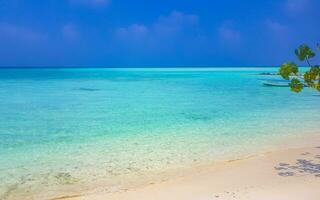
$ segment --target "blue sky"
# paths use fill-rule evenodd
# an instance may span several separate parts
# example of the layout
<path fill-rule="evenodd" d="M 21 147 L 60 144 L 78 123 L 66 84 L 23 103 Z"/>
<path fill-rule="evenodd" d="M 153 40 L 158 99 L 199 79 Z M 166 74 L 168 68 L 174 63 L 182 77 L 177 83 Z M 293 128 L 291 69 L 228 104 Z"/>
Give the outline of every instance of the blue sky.
<path fill-rule="evenodd" d="M 30 1 L 12 0 L 0 0 L 0 66 L 88 66 L 138 67 L 185 66 L 255 66 L 278 65 L 289 60 L 296 60 L 292 50 L 302 43 L 307 43 L 313 46 L 320 41 L 320 28 L 319 24 L 320 14 L 320 0 L 227 0 L 223 1 L 207 0 L 80 0 L 34 0 Z"/>

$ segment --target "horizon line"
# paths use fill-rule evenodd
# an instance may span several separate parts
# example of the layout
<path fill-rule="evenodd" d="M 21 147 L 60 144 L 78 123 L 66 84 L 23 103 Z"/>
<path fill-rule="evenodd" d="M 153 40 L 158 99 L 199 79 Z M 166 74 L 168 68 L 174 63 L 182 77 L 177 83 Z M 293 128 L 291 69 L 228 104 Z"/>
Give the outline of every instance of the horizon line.
<path fill-rule="evenodd" d="M 229 66 L 225 65 L 203 66 L 43 66 L 45 65 L 39 66 L 35 66 L 29 65 L 27 66 L 0 66 L 0 69 L 15 68 L 267 68 L 280 67 L 277 65 L 235 65 Z"/>

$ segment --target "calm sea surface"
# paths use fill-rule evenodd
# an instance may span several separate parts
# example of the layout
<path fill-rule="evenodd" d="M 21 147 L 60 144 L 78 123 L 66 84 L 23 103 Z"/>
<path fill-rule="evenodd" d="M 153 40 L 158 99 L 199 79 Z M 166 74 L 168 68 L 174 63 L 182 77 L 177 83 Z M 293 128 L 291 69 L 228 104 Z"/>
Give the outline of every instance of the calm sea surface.
<path fill-rule="evenodd" d="M 57 190 L 71 193 L 80 188 L 84 191 L 102 186 L 100 190 L 111 191 L 124 189 L 136 180 L 153 180 L 172 170 L 184 169 L 196 165 L 203 165 L 268 148 L 284 138 L 293 136 L 318 134 L 320 129 L 320 96 L 314 91 L 308 89 L 300 94 L 291 93 L 288 88 L 267 87 L 262 85 L 259 79 L 271 78 L 257 75 L 262 72 L 276 72 L 277 68 L 215 68 L 199 69 L 188 69 L 0 69 L 0 199 L 19 199 L 19 195 L 30 198 L 41 198 L 42 192 L 54 194 Z"/>

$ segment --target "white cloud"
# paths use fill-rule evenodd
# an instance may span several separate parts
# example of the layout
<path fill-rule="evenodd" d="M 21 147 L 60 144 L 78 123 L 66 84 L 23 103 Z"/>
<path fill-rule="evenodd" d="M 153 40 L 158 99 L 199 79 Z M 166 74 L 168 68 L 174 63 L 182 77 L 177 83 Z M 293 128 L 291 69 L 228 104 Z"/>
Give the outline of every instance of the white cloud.
<path fill-rule="evenodd" d="M 268 29 L 273 33 L 277 35 L 281 35 L 286 33 L 288 29 L 288 27 L 276 21 L 271 20 L 267 20 L 266 24 Z"/>
<path fill-rule="evenodd" d="M 198 16 L 194 15 L 186 14 L 177 11 L 173 11 L 167 16 L 163 16 L 159 17 L 157 21 L 153 24 L 153 28 L 156 33 L 162 35 L 170 35 L 175 34 L 183 30 L 184 29 L 192 27 L 194 28 L 198 23 Z"/>
<path fill-rule="evenodd" d="M 125 39 L 126 38 L 139 39 L 143 39 L 148 33 L 148 29 L 145 25 L 139 24 L 132 24 L 131 26 L 118 28 L 115 31 L 116 36 L 119 38 Z"/>
<path fill-rule="evenodd" d="M 198 23 L 198 17 L 195 15 L 191 15 L 176 11 L 172 11 L 168 16 L 160 16 L 159 18 L 149 25 L 135 23 L 125 27 L 116 28 L 115 31 L 116 36 L 126 40 L 131 38 L 136 39 L 146 39 L 157 40 L 161 38 L 173 37 L 178 35 L 184 33 L 184 30 L 189 29 L 187 32 L 191 33 L 195 30 Z"/>
<path fill-rule="evenodd" d="M 287 0 L 284 5 L 284 8 L 287 13 L 291 15 L 297 15 L 301 14 L 307 10 L 311 6 L 312 2 L 311 1 L 313 0 Z"/>
<path fill-rule="evenodd" d="M 232 21 L 225 21 L 218 29 L 218 31 L 219 37 L 221 41 L 222 42 L 226 44 L 236 44 L 240 42 L 241 42 L 242 38 L 242 33 L 233 27 L 234 26 Z"/>
<path fill-rule="evenodd" d="M 44 34 L 40 32 L 34 30 L 30 28 L 16 25 L 5 23 L 1 23 L 0 21 L 0 38 L 8 40 L 16 41 L 30 42 L 34 42 L 43 41 L 47 39 L 47 36 Z"/>
<path fill-rule="evenodd" d="M 267 40 L 271 43 L 272 43 L 279 48 L 280 47 L 286 47 L 289 45 L 287 44 L 292 44 L 292 38 L 293 38 L 295 33 L 294 32 L 290 32 L 290 27 L 278 21 L 274 20 L 267 20 L 265 23 L 266 30 L 265 28 Z"/>
<path fill-rule="evenodd" d="M 63 26 L 61 31 L 64 37 L 69 40 L 72 41 L 79 39 L 80 35 L 76 28 L 73 24 L 67 24 Z"/>

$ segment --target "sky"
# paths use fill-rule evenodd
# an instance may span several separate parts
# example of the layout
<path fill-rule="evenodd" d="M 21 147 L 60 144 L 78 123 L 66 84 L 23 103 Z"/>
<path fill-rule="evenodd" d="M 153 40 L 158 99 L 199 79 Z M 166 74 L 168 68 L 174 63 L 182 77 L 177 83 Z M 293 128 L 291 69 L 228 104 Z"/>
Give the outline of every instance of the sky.
<path fill-rule="evenodd" d="M 315 0 L 180 0 L 28 0 L 0 0 L 0 66 L 4 67 L 23 66 L 33 66 L 106 67 L 133 67 L 218 66 L 277 66 L 288 61 L 296 61 L 294 49 L 304 42 L 315 48 L 317 42 L 320 42 L 320 1 Z M 312 61 L 319 62 L 320 58 Z"/>

